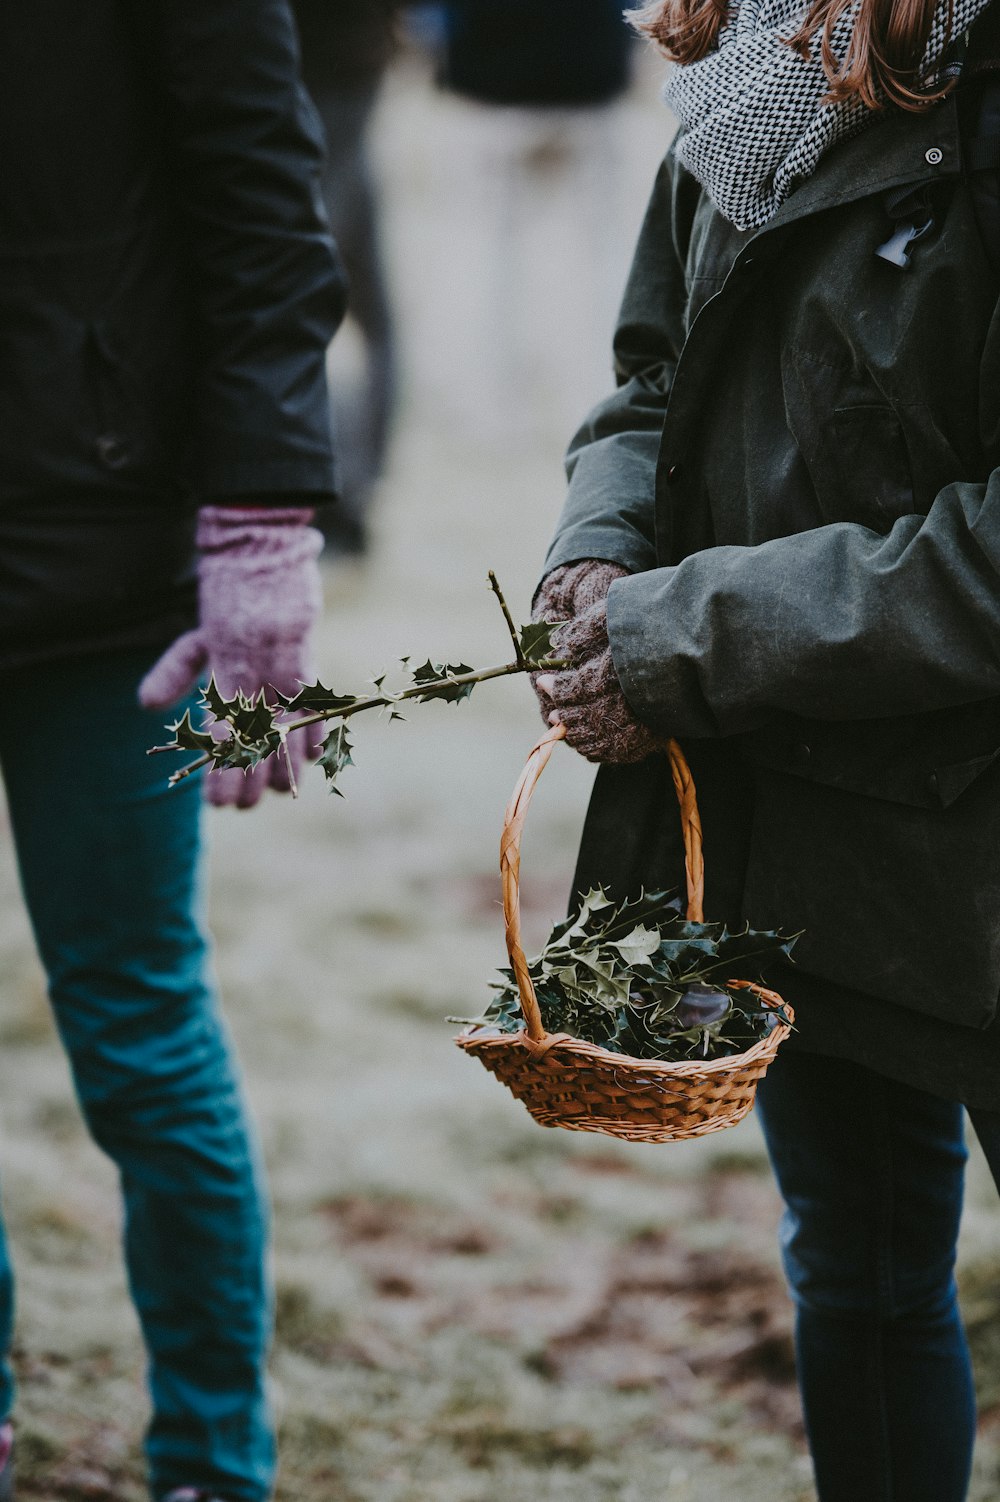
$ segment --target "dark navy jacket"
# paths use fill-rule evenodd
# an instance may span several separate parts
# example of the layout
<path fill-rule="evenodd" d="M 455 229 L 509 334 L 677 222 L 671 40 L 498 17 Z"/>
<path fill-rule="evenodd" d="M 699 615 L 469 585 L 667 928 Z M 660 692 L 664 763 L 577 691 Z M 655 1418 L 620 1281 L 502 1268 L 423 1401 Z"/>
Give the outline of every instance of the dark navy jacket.
<path fill-rule="evenodd" d="M 294 29 L 286 0 L 35 0 L 31 6 L 0 0 L 0 631 L 0 667 L 31 655 L 49 635 L 49 646 L 80 650 L 82 621 L 53 626 L 54 615 L 77 615 L 87 600 L 114 640 L 134 639 L 137 613 L 165 633 L 168 596 L 178 608 L 178 577 L 190 560 L 189 518 L 194 500 L 239 495 L 329 497 L 334 485 L 323 354 L 342 312 L 344 288 L 314 184 L 321 150 L 317 125 L 298 80 Z"/>
<path fill-rule="evenodd" d="M 441 80 L 454 90 L 485 102 L 534 106 L 596 105 L 619 95 L 628 83 L 632 34 L 623 17 L 621 0 L 452 0 L 446 7 L 446 48 Z"/>

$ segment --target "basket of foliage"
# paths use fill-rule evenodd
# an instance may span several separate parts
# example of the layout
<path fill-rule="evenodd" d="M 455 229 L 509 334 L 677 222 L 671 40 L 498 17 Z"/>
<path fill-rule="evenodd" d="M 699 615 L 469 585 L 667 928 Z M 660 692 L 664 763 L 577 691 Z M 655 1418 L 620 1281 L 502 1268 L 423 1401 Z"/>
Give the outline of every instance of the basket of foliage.
<path fill-rule="evenodd" d="M 683 913 L 671 893 L 657 892 L 618 905 L 600 888 L 586 894 L 572 915 L 553 929 L 541 953 L 529 963 L 521 944 L 519 877 L 521 835 L 531 795 L 563 728 L 557 725 L 533 748 L 506 810 L 500 850 L 507 951 L 511 962 L 485 1015 L 468 1025 L 455 1041 L 504 1083 L 540 1124 L 609 1134 L 626 1140 L 656 1142 L 700 1136 L 734 1124 L 751 1111 L 757 1084 L 792 1026 L 793 1014 L 782 998 L 753 979 L 766 962 L 788 955 L 792 942 L 777 933 L 733 932 L 703 920 L 704 872 L 700 824 L 691 772 L 677 742 L 669 742 L 670 763 L 679 802 L 686 854 L 687 908 Z"/>

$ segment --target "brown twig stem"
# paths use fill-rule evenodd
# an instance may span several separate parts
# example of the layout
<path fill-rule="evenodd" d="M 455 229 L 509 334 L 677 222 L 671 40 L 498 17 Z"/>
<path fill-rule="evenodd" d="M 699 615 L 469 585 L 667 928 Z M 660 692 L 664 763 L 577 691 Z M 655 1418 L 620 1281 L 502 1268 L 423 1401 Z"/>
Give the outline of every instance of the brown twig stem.
<path fill-rule="evenodd" d="M 305 727 L 331 720 L 345 720 L 360 712 L 374 709 L 394 707 L 398 703 L 423 697 L 437 697 L 432 693 L 435 686 L 442 684 L 459 687 L 473 685 L 490 680 L 523 672 L 553 670 L 569 666 L 567 662 L 556 659 L 539 663 L 529 663 L 521 653 L 521 660 L 495 667 L 447 676 L 409 687 L 396 693 L 377 694 L 340 708 L 316 711 L 281 727 L 285 736 Z M 169 780 L 172 786 L 215 761 L 214 757 L 208 753 L 204 755 L 172 774 Z M 176 746 L 153 746 L 147 754 L 159 754 L 183 749 Z"/>
<path fill-rule="evenodd" d="M 499 603 L 513 643 L 516 661 L 519 666 L 523 667 L 526 661 L 518 633 L 515 626 L 508 606 L 495 572 L 491 569 L 488 574 L 489 584 Z"/>

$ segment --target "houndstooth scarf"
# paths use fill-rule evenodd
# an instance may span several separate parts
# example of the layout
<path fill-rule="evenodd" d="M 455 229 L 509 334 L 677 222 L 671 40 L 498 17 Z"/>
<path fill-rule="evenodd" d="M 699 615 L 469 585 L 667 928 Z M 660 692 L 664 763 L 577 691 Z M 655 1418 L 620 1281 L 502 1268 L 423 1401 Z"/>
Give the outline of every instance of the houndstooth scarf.
<path fill-rule="evenodd" d="M 675 153 L 683 165 L 700 181 L 724 217 L 741 229 L 757 228 L 767 222 L 798 182 L 812 175 L 821 156 L 837 142 L 861 130 L 880 117 L 855 100 L 833 104 L 822 103 L 829 85 L 820 62 L 819 32 L 811 45 L 812 61 L 807 61 L 780 39 L 795 33 L 804 12 L 803 0 L 736 0 L 714 51 L 699 61 L 672 69 L 663 96 L 682 124 Z M 920 76 L 932 80 L 952 36 L 961 36 L 991 0 L 954 0 L 953 24 L 949 30 L 949 0 L 941 0 L 931 30 Z M 859 0 L 838 20 L 832 35 L 833 49 L 839 59 L 845 55 L 858 7 Z"/>

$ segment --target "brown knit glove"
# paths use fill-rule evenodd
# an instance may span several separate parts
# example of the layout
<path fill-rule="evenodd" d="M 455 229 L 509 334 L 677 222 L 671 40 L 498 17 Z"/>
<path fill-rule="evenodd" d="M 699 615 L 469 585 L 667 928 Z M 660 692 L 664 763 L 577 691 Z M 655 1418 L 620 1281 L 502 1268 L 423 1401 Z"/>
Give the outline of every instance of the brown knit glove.
<path fill-rule="evenodd" d="M 627 576 L 628 571 L 619 565 L 599 559 L 586 559 L 570 564 L 559 566 L 544 576 L 536 591 L 532 606 L 532 621 L 568 621 L 599 601 L 606 599 L 612 583 L 619 578 Z M 543 720 L 548 725 L 556 704 L 539 686 L 540 674 L 534 673 L 529 676 L 539 701 Z"/>
<path fill-rule="evenodd" d="M 606 597 L 613 582 L 628 575 L 628 570 L 618 564 L 596 559 L 588 559 L 557 567 L 544 576 L 535 593 L 531 619 L 549 621 L 568 620 Z"/>
<path fill-rule="evenodd" d="M 615 579 L 626 576 L 628 571 L 612 564 L 591 560 L 556 570 L 544 579 L 535 599 L 534 617 L 549 620 L 557 619 L 569 607 L 573 617 L 556 633 L 553 645 L 559 657 L 569 659 L 574 666 L 562 672 L 533 675 L 544 718 L 550 723 L 564 723 L 569 744 L 591 761 L 622 763 L 641 761 L 663 747 L 655 735 L 634 716 L 623 693 L 613 663 L 607 629 L 607 593 Z"/>

